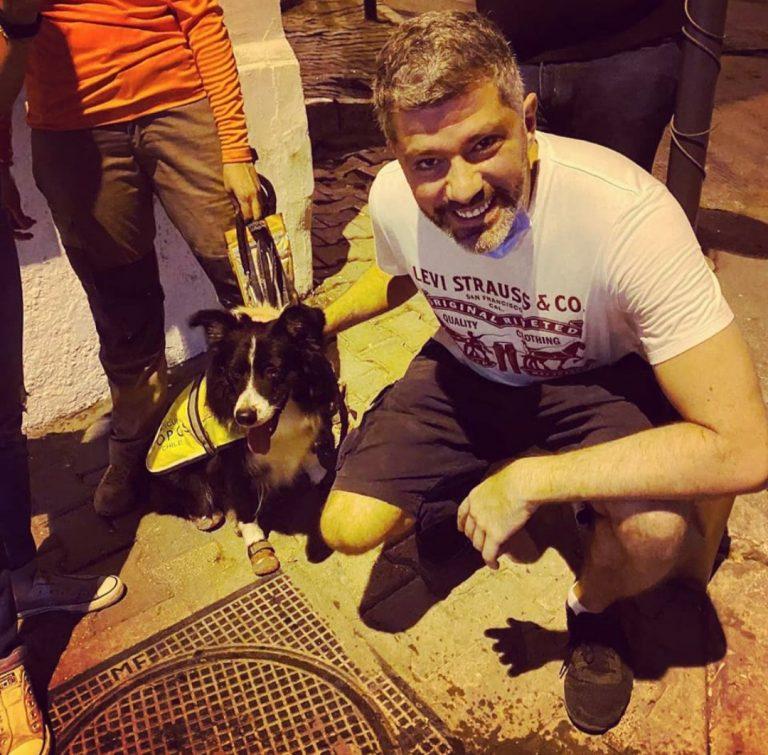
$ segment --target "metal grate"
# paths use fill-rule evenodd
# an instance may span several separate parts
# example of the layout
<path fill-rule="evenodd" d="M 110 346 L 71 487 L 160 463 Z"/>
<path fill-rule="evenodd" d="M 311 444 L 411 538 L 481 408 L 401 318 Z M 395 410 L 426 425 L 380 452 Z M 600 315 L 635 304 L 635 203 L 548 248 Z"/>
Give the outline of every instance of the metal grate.
<path fill-rule="evenodd" d="M 249 587 L 55 689 L 51 694 L 51 716 L 60 753 L 118 753 L 237 752 L 280 754 L 307 753 L 451 753 L 462 749 L 446 736 L 438 719 L 395 678 L 384 671 L 372 678 L 362 676 L 323 621 L 283 573 L 275 578 Z"/>

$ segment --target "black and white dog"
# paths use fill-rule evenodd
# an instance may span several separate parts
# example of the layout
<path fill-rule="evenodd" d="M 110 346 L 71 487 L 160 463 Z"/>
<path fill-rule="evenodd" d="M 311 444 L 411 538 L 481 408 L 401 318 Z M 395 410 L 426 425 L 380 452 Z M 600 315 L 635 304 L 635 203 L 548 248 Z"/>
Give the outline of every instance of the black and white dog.
<path fill-rule="evenodd" d="M 206 403 L 219 422 L 236 426 L 246 434 L 244 439 L 222 448 L 211 458 L 169 475 L 171 482 L 185 490 L 191 499 L 186 512 L 190 518 L 210 517 L 233 509 L 255 573 L 263 575 L 276 570 L 280 564 L 257 521 L 259 510 L 274 492 L 293 485 L 304 471 L 314 484 L 322 481 L 335 453 L 331 422 L 341 400 L 336 375 L 323 350 L 324 315 L 320 309 L 296 303 L 284 309 L 277 319 L 258 323 L 246 313 L 217 310 L 200 310 L 190 320 L 191 325 L 204 327 L 208 350 Z"/>

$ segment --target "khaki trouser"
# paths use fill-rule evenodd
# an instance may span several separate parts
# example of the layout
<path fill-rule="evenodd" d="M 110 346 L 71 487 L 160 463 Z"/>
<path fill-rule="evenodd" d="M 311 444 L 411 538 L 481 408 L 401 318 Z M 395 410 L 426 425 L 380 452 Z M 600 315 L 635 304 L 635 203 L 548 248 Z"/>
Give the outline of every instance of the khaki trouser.
<path fill-rule="evenodd" d="M 100 359 L 109 382 L 113 403 L 110 458 L 142 455 L 142 443 L 154 430 L 165 402 L 166 375 L 163 295 L 154 245 L 155 231 L 153 196 L 157 197 L 210 279 L 223 306 L 233 306 L 242 303 L 236 282 L 227 260 L 224 231 L 233 224 L 234 210 L 223 184 L 220 145 L 208 100 L 204 100 L 127 122 L 97 128 L 69 131 L 32 130 L 32 146 L 34 178 L 48 203 L 68 257 L 86 292 L 100 341 Z"/>

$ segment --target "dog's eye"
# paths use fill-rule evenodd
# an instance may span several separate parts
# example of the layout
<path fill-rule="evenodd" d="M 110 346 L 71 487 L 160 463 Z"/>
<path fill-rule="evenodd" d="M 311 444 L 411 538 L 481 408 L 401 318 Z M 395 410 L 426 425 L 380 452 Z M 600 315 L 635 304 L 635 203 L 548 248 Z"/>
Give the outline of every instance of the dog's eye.
<path fill-rule="evenodd" d="M 264 369 L 264 374 L 267 379 L 274 379 L 278 377 L 279 373 L 279 369 L 273 366 L 269 366 Z"/>

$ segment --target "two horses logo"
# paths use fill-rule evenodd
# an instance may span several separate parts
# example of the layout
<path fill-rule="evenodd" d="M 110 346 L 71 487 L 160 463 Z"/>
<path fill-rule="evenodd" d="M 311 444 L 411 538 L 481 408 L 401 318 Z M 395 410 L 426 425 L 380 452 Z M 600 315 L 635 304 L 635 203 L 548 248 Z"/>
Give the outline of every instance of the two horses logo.
<path fill-rule="evenodd" d="M 461 348 L 466 358 L 484 368 L 499 368 L 500 363 L 508 363 L 512 370 L 538 376 L 555 375 L 572 370 L 582 361 L 586 343 L 580 340 L 571 341 L 564 346 L 556 345 L 539 348 L 531 346 L 523 337 L 519 330 L 520 342 L 515 344 L 496 340 L 491 346 L 484 342 L 484 338 L 496 338 L 493 334 L 478 335 L 475 331 L 469 330 L 465 333 L 460 333 L 443 325 L 444 329 Z M 499 359 L 500 351 L 504 353 L 504 359 Z"/>

